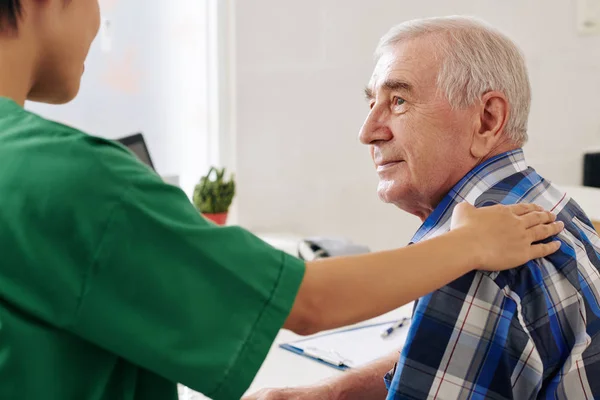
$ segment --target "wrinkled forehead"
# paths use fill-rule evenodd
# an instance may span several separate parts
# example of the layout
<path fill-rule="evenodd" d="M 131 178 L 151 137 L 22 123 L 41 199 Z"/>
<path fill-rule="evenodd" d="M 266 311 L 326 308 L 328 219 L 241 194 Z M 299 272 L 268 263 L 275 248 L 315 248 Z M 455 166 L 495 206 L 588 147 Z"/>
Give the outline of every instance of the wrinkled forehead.
<path fill-rule="evenodd" d="M 431 40 L 424 38 L 419 38 L 395 44 L 384 49 L 375 66 L 368 85 L 371 90 L 376 91 L 382 88 L 385 82 L 390 80 L 407 82 L 412 86 L 416 88 L 426 89 L 430 86 L 435 87 L 440 65 L 439 59 L 436 55 L 435 48 Z"/>

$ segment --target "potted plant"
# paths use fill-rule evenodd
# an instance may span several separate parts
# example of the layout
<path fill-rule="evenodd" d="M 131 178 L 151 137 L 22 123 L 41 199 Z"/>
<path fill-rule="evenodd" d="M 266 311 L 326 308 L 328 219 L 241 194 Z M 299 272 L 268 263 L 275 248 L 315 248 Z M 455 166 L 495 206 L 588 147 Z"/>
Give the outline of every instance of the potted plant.
<path fill-rule="evenodd" d="M 225 168 L 219 169 L 212 166 L 206 176 L 201 177 L 200 181 L 195 187 L 193 198 L 194 205 L 205 217 L 219 225 L 225 225 L 227 219 L 229 208 L 235 194 L 235 181 L 233 175 L 233 173 L 228 181 L 224 181 L 225 172 Z"/>

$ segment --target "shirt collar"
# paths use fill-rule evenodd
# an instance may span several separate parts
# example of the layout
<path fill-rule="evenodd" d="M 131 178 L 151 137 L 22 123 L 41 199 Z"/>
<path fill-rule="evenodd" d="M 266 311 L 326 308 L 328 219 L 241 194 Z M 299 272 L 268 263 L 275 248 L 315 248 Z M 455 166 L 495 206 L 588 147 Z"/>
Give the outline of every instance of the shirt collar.
<path fill-rule="evenodd" d="M 451 215 L 454 207 L 459 203 L 465 201 L 474 204 L 478 197 L 502 180 L 516 173 L 526 170 L 528 167 L 526 163 L 522 149 L 515 150 L 503 153 L 489 159 L 477 166 L 461 179 L 442 200 L 421 226 L 412 238 L 411 243 L 415 243 L 438 236 L 450 230 Z"/>

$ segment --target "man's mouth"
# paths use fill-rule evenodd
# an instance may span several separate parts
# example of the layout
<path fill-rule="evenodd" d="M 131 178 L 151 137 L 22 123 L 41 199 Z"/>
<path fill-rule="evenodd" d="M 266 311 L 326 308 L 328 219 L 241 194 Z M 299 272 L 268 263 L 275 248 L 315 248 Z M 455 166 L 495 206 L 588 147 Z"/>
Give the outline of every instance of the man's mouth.
<path fill-rule="evenodd" d="M 400 161 L 393 161 L 377 164 L 377 172 L 382 172 L 393 168 L 404 161 L 402 160 L 398 160 Z"/>

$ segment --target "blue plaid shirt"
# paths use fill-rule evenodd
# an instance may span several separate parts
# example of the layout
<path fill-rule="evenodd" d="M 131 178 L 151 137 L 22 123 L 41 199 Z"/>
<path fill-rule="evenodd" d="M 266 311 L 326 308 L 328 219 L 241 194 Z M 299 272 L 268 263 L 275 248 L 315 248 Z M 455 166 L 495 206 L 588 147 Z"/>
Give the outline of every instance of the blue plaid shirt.
<path fill-rule="evenodd" d="M 428 239 L 449 231 L 452 211 L 456 204 L 465 201 L 480 207 L 496 204 L 536 203 L 554 212 L 565 225 L 565 230 L 558 237 L 563 244 L 558 252 L 543 259 L 537 259 L 517 268 L 499 273 L 473 272 L 422 298 L 416 304 L 408 338 L 395 369 L 385 377 L 389 400 L 406 399 L 556 399 L 580 400 L 600 398 L 600 240 L 587 216 L 570 197 L 526 165 L 522 149 L 499 155 L 477 167 L 461 180 L 441 202 L 414 236 L 412 243 Z"/>

